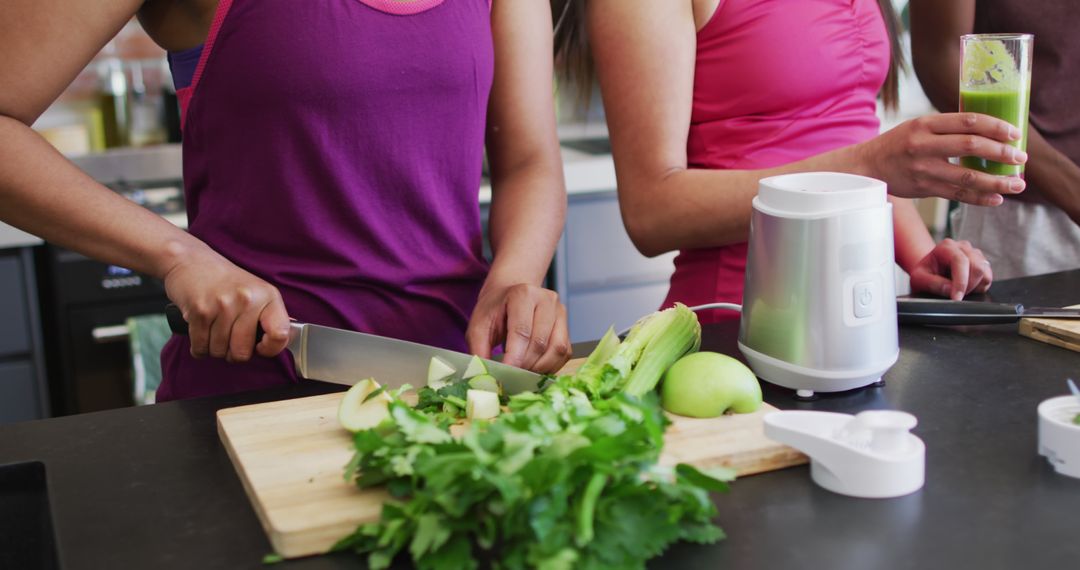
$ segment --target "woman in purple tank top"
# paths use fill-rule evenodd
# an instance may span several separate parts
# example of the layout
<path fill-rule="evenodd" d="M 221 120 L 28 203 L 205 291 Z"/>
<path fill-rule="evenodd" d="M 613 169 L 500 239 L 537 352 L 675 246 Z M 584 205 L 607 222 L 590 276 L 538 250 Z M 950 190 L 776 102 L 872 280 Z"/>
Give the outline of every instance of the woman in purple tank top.
<path fill-rule="evenodd" d="M 31 0 L 8 0 L 0 14 L 36 16 L 0 34 L 0 83 L 22 82 L 24 89 L 0 93 L 0 153 L 20 158 L 0 163 L 0 204 L 5 220 L 63 246 L 160 277 L 191 325 L 190 337 L 174 337 L 163 350 L 161 400 L 254 389 L 295 380 L 285 347 L 289 319 L 379 334 L 489 356 L 493 347 L 504 343 L 507 362 L 539 371 L 556 371 L 570 357 L 565 310 L 554 292 L 539 288 L 562 228 L 565 200 L 551 92 L 551 16 L 548 2 L 468 0 L 131 0 L 90 7 L 74 1 L 41 6 Z M 184 174 L 189 226 L 186 234 L 88 179 L 27 127 L 121 25 L 136 13 L 153 39 L 169 51 L 182 111 Z M 485 141 L 491 166 L 492 196 L 489 233 L 495 257 L 490 267 L 483 257 L 478 198 Z M 254 338 L 257 323 L 268 332 L 256 347 Z"/>

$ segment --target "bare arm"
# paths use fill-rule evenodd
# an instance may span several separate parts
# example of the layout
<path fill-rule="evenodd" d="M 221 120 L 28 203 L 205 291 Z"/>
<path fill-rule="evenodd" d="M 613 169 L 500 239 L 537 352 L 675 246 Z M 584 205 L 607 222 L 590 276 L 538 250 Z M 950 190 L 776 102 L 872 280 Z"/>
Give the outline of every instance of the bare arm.
<path fill-rule="evenodd" d="M 0 53 L 0 83 L 21 88 L 0 90 L 0 152 L 6 158 L 0 162 L 0 207 L 7 221 L 48 240 L 93 256 L 162 277 L 169 268 L 169 261 L 160 254 L 169 248 L 142 239 L 147 227 L 169 224 L 92 181 L 28 128 L 112 36 L 134 15 L 141 2 L 130 0 L 112 3 L 81 1 L 40 3 L 28 0 L 14 0 L 0 5 Z M 165 235 L 176 240 L 181 230 L 163 228 Z M 114 223 L 115 218 L 132 220 L 123 227 Z M 84 239 L 91 234 L 96 240 Z"/>
<path fill-rule="evenodd" d="M 910 14 L 913 64 L 921 85 L 934 106 L 941 111 L 951 111 L 959 108 L 959 64 L 961 56 L 960 36 L 973 32 L 976 0 L 953 0 L 949 2 L 941 2 L 933 0 L 910 0 Z"/>
<path fill-rule="evenodd" d="M 36 0 L 4 0 L 0 10 L 0 85 L 19 85 L 19 89 L 0 89 L 0 211 L 5 221 L 53 242 L 96 258 L 132 268 L 165 280 L 169 295 L 184 310 L 192 324 L 193 352 L 243 360 L 250 356 L 255 324 L 264 307 L 273 310 L 261 323 L 270 334 L 260 345 L 260 353 L 273 354 L 284 348 L 287 319 L 275 289 L 233 266 L 197 239 L 95 182 L 57 152 L 29 127 L 116 32 L 136 13 L 142 3 L 137 0 L 106 2 L 79 0 L 40 2 Z M 233 321 L 251 328 L 249 332 L 230 341 Z M 215 292 L 208 290 L 210 282 L 223 286 Z"/>
<path fill-rule="evenodd" d="M 947 164 L 947 157 L 974 154 L 1008 162 L 1023 162 L 1002 142 L 1020 136 L 1004 122 L 956 114 L 911 121 L 870 142 L 840 149 L 776 168 L 757 170 L 688 170 L 686 151 L 692 100 L 696 25 L 690 0 L 659 2 L 651 0 L 591 0 L 588 4 L 588 29 L 601 85 L 615 159 L 623 221 L 638 250 L 651 256 L 675 249 L 717 246 L 746 240 L 752 202 L 760 178 L 783 173 L 818 170 L 842 171 L 885 179 L 892 194 L 907 197 L 941 195 L 981 204 L 999 204 L 1002 194 L 1022 191 L 999 179 Z"/>
<path fill-rule="evenodd" d="M 919 261 L 924 257 L 934 248 L 935 244 L 921 217 L 910 200 L 890 197 L 893 207 L 893 215 L 895 251 L 896 262 L 904 271 L 911 273 Z"/>
<path fill-rule="evenodd" d="M 537 370 L 553 372 L 564 364 L 570 353 L 565 310 L 554 292 L 540 288 L 552 259 L 565 220 L 566 196 L 554 116 L 551 16 L 549 3 L 543 0 L 505 0 L 493 2 L 492 27 L 495 46 L 495 72 L 488 113 L 487 145 L 492 181 L 492 199 L 489 228 L 494 259 L 469 328 L 469 349 L 486 356 L 494 344 L 506 340 L 506 362 Z"/>
<path fill-rule="evenodd" d="M 929 0 L 911 0 L 912 51 L 915 70 L 924 90 L 937 109 L 945 111 L 957 109 L 959 105 L 958 80 L 961 54 L 959 36 L 973 32 L 976 0 L 955 0 L 948 2 Z M 1034 190 L 1067 213 L 1075 222 L 1080 223 L 1080 166 L 1052 146 L 1034 126 L 1029 126 L 1027 148 L 1030 159 L 1025 168 L 1025 176 L 1031 183 Z"/>

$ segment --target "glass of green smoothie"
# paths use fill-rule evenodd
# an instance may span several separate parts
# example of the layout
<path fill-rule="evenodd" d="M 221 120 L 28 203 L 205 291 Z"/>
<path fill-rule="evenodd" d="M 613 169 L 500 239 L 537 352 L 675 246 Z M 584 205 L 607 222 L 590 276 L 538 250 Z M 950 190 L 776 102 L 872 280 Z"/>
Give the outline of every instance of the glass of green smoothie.
<path fill-rule="evenodd" d="M 970 34 L 961 36 L 962 54 L 960 73 L 960 111 L 980 113 L 996 117 L 1011 123 L 1021 130 L 1021 139 L 1009 143 L 1026 152 L 1032 59 L 1033 36 L 1029 34 Z M 995 175 L 1023 177 L 1023 165 L 1006 164 L 977 157 L 961 157 L 962 166 Z"/>

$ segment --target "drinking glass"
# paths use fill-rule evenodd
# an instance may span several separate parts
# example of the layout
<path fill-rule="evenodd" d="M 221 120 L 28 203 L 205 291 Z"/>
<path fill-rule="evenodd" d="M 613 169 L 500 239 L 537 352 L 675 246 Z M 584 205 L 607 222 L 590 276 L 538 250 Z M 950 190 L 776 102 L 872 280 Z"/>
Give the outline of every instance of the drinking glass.
<path fill-rule="evenodd" d="M 1018 127 L 1021 133 L 1021 139 L 1008 143 L 1026 152 L 1032 59 L 1033 36 L 1029 34 L 969 34 L 961 36 L 962 58 L 960 69 L 960 111 L 980 113 L 1000 118 Z M 1023 165 L 1007 164 L 972 156 L 960 158 L 963 166 L 995 175 L 1023 177 Z"/>

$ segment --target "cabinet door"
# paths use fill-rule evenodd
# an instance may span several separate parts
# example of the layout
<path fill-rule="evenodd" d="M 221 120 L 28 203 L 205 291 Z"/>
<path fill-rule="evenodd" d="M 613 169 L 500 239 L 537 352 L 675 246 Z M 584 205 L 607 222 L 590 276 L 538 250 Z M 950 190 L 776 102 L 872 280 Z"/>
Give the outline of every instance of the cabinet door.
<path fill-rule="evenodd" d="M 666 296 L 669 284 L 663 283 L 616 289 L 606 289 L 583 293 L 573 293 L 570 297 L 568 305 L 570 334 L 572 343 L 599 339 L 609 326 L 614 326 L 617 332 L 624 330 L 634 323 L 637 319 L 658 309 Z"/>
<path fill-rule="evenodd" d="M 37 385 L 32 365 L 25 361 L 17 361 L 0 364 L 0 423 L 6 423 L 36 419 L 40 417 L 39 397 L 37 391 Z"/>
<path fill-rule="evenodd" d="M 628 236 L 622 221 L 616 195 L 612 193 L 604 196 L 575 199 L 570 202 L 567 217 L 567 283 L 570 290 L 616 285 L 667 282 L 674 268 L 673 264 L 674 252 L 652 258 L 648 258 L 639 253 Z"/>
<path fill-rule="evenodd" d="M 25 353 L 30 350 L 29 335 L 29 329 L 27 319 L 26 296 L 24 290 L 23 269 L 18 258 L 10 256 L 0 256 L 0 356 Z"/>

